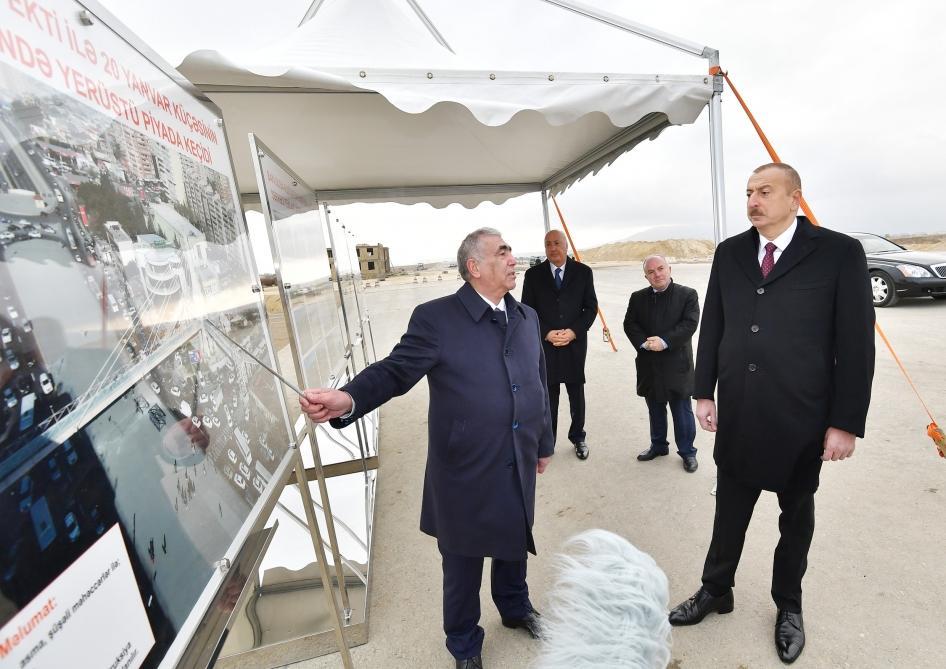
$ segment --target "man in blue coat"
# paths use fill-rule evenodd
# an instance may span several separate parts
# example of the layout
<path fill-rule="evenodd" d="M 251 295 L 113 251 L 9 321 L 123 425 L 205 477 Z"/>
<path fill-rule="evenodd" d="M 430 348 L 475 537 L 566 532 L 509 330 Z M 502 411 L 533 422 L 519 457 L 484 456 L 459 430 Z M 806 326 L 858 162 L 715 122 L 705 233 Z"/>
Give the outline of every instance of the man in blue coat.
<path fill-rule="evenodd" d="M 545 368 L 537 315 L 533 309 L 516 301 L 509 293 L 516 285 L 516 259 L 498 231 L 485 227 L 468 234 L 458 250 L 458 268 L 465 283 L 455 294 L 419 305 L 412 314 L 407 331 L 388 357 L 366 368 L 340 390 L 312 389 L 299 401 L 303 410 L 315 423 L 330 420 L 335 428 L 343 427 L 392 398 L 406 393 L 425 375 L 429 383 L 428 454 L 420 524 L 421 530 L 437 539 L 443 566 L 443 613 L 446 644 L 460 669 L 482 667 L 479 594 L 484 557 L 491 557 L 491 593 L 505 626 L 525 628 L 534 638 L 540 634 L 538 615 L 530 603 L 526 578 L 526 552 L 536 553 L 532 535 L 536 474 L 545 471 L 554 449 Z"/>

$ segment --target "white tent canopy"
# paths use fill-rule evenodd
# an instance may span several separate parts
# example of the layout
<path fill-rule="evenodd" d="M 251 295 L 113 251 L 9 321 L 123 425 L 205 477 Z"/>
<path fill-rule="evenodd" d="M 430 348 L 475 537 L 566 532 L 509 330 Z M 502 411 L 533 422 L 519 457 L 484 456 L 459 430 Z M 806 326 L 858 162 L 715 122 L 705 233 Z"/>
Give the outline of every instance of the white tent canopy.
<path fill-rule="evenodd" d="M 585 175 L 593 173 L 645 139 L 653 139 L 668 126 L 694 122 L 708 103 L 713 112 L 714 78 L 705 73 L 718 56 L 714 50 L 637 25 L 628 20 L 567 0 L 490 1 L 459 4 L 446 0 L 316 0 L 298 29 L 262 49 L 193 52 L 178 69 L 223 110 L 241 192 L 248 203 L 258 197 L 250 156 L 243 149 L 249 131 L 261 138 L 325 200 L 337 204 L 375 201 L 443 205 L 458 202 L 470 208 L 486 200 L 498 203 L 523 192 L 560 192 Z M 721 160 L 714 160 L 714 183 L 722 181 Z M 679 73 L 666 74 L 659 64 L 668 63 Z"/>

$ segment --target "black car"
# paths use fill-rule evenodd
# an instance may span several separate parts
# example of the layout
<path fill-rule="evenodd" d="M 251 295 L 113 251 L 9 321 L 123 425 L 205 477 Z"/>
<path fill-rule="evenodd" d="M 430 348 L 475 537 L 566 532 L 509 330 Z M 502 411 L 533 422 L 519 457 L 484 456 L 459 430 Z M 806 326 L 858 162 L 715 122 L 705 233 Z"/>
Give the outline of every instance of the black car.
<path fill-rule="evenodd" d="M 868 233 L 849 233 L 862 244 L 866 253 L 872 291 L 874 307 L 891 307 L 902 297 L 917 297 L 930 296 L 936 299 L 946 299 L 946 253 L 911 251 L 883 237 Z"/>

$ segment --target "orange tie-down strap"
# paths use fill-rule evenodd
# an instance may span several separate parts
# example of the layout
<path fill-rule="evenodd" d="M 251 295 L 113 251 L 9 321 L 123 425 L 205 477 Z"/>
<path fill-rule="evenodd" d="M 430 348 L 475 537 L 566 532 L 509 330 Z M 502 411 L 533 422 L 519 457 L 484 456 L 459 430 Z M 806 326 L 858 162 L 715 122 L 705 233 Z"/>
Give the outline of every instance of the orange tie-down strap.
<path fill-rule="evenodd" d="M 567 225 L 553 194 L 551 198 L 566 236 L 569 244 L 577 261 L 581 262 L 580 254 L 577 248 L 574 244 Z M 597 306 L 597 313 L 602 323 L 604 340 L 610 343 L 613 352 L 617 352 L 617 349 L 600 307 L 601 306 Z"/>
<path fill-rule="evenodd" d="M 924 410 L 932 422 L 927 427 L 927 434 L 933 441 L 940 456 L 946 459 L 946 436 L 941 428 L 939 428 L 930 410 L 896 352 L 879 324 L 875 322 L 875 328 L 887 347 L 905 378 L 917 397 Z M 752 113 L 728 76 L 718 65 L 709 69 L 711 75 L 722 75 L 756 131 L 766 150 L 773 162 L 782 162 Z M 800 206 L 810 221 L 815 225 L 820 225 L 803 196 L 800 201 Z"/>

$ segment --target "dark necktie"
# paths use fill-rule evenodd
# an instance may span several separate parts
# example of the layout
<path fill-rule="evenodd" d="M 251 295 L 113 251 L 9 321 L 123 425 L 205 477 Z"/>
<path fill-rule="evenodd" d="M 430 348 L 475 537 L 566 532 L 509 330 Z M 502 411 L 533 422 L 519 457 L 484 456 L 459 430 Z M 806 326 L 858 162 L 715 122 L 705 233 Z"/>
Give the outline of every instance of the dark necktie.
<path fill-rule="evenodd" d="M 559 290 L 561 289 L 563 281 L 562 280 L 562 272 L 561 268 L 556 268 L 554 274 L 554 278 L 556 289 Z"/>
<path fill-rule="evenodd" d="M 763 278 L 766 278 L 773 268 L 775 264 L 774 253 L 777 247 L 774 243 L 768 242 L 765 246 L 765 253 L 760 267 Z"/>
<path fill-rule="evenodd" d="M 498 308 L 493 310 L 493 316 L 490 320 L 494 323 L 496 323 L 503 329 L 505 329 L 507 325 L 507 319 L 506 315 L 504 311 Z"/>

